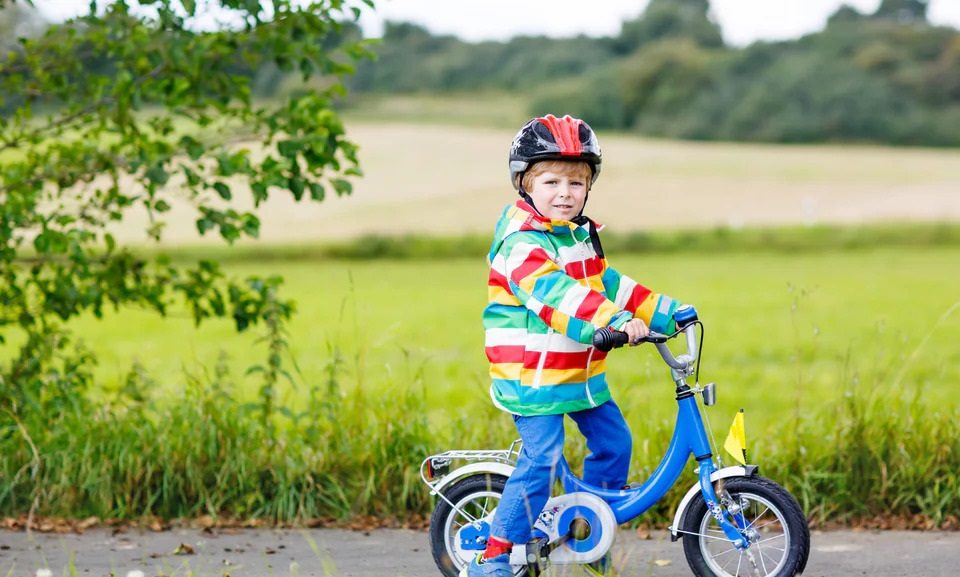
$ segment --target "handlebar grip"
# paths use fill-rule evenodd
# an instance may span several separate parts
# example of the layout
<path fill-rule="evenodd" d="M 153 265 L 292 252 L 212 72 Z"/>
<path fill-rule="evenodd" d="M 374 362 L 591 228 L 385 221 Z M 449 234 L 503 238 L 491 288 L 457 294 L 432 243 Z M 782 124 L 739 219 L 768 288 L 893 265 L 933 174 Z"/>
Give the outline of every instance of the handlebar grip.
<path fill-rule="evenodd" d="M 602 328 L 595 332 L 593 338 L 593 346 L 603 352 L 608 352 L 613 349 L 621 347 L 628 344 L 629 338 L 627 333 L 607 328 Z"/>

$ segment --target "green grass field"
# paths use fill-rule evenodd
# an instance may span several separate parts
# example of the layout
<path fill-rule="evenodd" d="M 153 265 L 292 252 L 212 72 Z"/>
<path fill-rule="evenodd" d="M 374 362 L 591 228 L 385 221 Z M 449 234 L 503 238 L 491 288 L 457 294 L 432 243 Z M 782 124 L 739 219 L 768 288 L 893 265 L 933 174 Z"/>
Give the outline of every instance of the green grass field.
<path fill-rule="evenodd" d="M 818 411 L 825 401 L 847 394 L 910 396 L 919 391 L 931 407 L 952 399 L 946 384 L 960 381 L 960 310 L 949 314 L 960 301 L 960 248 L 943 249 L 888 249 L 801 255 L 752 253 L 722 255 L 612 256 L 614 265 L 652 287 L 697 305 L 707 328 L 701 378 L 719 383 L 722 419 L 742 405 L 749 412 L 760 447 L 772 441 L 761 434 L 793 411 Z M 358 387 L 374 393 L 405 385 L 413 372 L 422 372 L 431 419 L 441 432 L 449 416 L 459 416 L 487 403 L 487 380 L 480 315 L 485 302 L 485 263 L 480 260 L 343 262 L 337 261 L 230 264 L 229 272 L 238 275 L 277 273 L 285 277 L 284 295 L 297 300 L 298 312 L 289 329 L 299 388 L 288 391 L 293 405 L 312 384 L 324 381 L 334 348 L 345 358 L 343 379 L 345 394 Z M 185 313 L 164 319 L 148 313 L 125 311 L 100 322 L 90 319 L 73 327 L 98 352 L 100 381 L 106 388 L 116 387 L 133 359 L 140 361 L 162 391 L 177 392 L 185 374 L 201 364 L 212 365 L 221 349 L 231 356 L 238 373 L 264 354 L 254 344 L 255 334 L 236 335 L 228 322 L 210 323 L 195 330 Z M 610 375 L 617 397 L 631 409 L 630 420 L 636 424 L 669 416 L 672 397 L 668 373 L 650 347 L 620 351 L 610 361 Z M 255 394 L 255 377 L 249 377 L 246 395 Z M 495 426 L 510 430 L 509 420 L 504 417 Z"/>

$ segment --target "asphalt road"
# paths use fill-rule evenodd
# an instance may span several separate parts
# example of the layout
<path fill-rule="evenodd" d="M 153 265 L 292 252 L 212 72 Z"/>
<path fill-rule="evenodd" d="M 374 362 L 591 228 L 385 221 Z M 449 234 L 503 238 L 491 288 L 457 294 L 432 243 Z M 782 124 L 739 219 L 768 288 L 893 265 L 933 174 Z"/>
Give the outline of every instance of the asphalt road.
<path fill-rule="evenodd" d="M 367 532 L 321 529 L 275 531 L 269 530 L 217 530 L 212 532 L 190 529 L 155 532 L 131 530 L 116 534 L 106 529 L 93 529 L 84 533 L 64 535 L 0 531 L 0 576 L 11 577 L 78 576 L 113 577 L 295 577 L 318 576 L 355 577 L 440 577 L 430 554 L 427 533 L 408 530 L 378 530 Z M 805 575 L 817 577 L 855 576 L 886 577 L 942 577 L 960 575 L 960 532 L 838 531 L 814 532 L 811 555 Z M 665 531 L 643 540 L 633 531 L 622 530 L 614 547 L 614 559 L 623 577 L 690 577 L 680 543 L 671 543 Z"/>

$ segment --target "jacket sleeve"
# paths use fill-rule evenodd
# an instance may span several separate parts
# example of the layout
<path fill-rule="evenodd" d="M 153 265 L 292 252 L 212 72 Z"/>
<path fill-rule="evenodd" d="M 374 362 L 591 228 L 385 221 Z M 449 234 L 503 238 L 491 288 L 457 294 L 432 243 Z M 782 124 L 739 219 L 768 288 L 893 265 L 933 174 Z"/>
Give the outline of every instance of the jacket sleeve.
<path fill-rule="evenodd" d="M 553 329 L 581 343 L 591 344 L 594 332 L 603 327 L 619 328 L 633 317 L 631 313 L 622 309 L 599 292 L 586 287 L 570 276 L 558 265 L 536 234 L 516 233 L 507 238 L 492 263 L 493 269 L 504 275 L 515 297 L 526 307 Z"/>
<path fill-rule="evenodd" d="M 638 283 L 629 277 L 608 266 L 603 274 L 602 281 L 608 295 L 612 295 L 616 305 L 644 321 L 652 331 L 665 334 L 672 334 L 676 329 L 676 324 L 673 317 L 674 312 L 681 306 L 680 302 L 668 296 L 653 292 L 648 288 Z"/>

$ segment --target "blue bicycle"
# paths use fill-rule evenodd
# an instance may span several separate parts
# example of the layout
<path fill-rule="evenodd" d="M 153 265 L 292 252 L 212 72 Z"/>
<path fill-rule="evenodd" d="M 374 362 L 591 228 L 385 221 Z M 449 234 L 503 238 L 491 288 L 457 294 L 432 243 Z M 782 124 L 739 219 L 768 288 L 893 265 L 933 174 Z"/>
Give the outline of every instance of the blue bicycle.
<path fill-rule="evenodd" d="M 601 574 L 609 564 L 609 553 L 619 525 L 637 518 L 662 498 L 679 479 L 692 454 L 697 464 L 698 480 L 681 500 L 669 529 L 673 542 L 682 538 L 685 556 L 694 574 L 700 577 L 789 577 L 803 573 L 811 546 L 806 518 L 796 500 L 781 486 L 759 475 L 756 464 L 720 468 L 702 419 L 698 395 L 708 407 L 716 402 L 715 385 L 691 386 L 685 381 L 695 374 L 698 352 L 695 328 L 701 323 L 693 317 L 683 331 L 669 336 L 653 333 L 644 340 L 653 343 L 670 369 L 675 388 L 678 413 L 673 437 L 659 465 L 646 482 L 620 490 L 607 490 L 587 484 L 575 476 L 563 458 L 558 465 L 558 478 L 565 492 L 550 499 L 534 525 L 534 539 L 528 544 L 514 546 L 510 559 L 516 574 L 540 575 L 548 565 L 584 564 L 592 574 Z M 486 545 L 492 516 L 521 449 L 519 439 L 506 450 L 455 450 L 429 456 L 421 465 L 421 477 L 438 500 L 430 522 L 431 551 L 440 571 L 448 577 L 455 577 Z M 594 346 L 606 351 L 626 344 L 626 334 L 605 329 L 596 332 Z M 675 357 L 666 341 L 681 334 L 686 336 L 687 353 Z"/>

